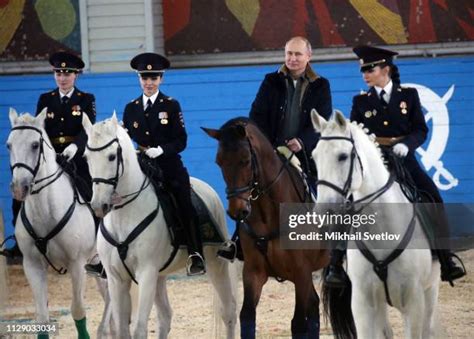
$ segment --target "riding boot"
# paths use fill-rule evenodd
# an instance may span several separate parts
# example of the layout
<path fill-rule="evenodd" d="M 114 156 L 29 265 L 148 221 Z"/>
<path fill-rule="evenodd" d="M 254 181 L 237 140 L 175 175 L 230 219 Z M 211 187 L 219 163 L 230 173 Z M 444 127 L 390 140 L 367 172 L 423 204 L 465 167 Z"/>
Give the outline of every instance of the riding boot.
<path fill-rule="evenodd" d="M 22 253 L 19 248 L 17 243 L 15 241 L 15 245 L 13 247 L 4 249 L 5 250 L 0 250 L 0 255 L 2 255 L 8 258 L 14 259 L 16 258 L 20 258 L 22 257 Z"/>
<path fill-rule="evenodd" d="M 236 226 L 233 234 L 231 240 L 226 241 L 220 247 L 217 252 L 217 256 L 232 262 L 237 258 L 238 260 L 243 261 L 243 254 L 240 239 L 238 235 L 239 231 L 239 222 L 236 222 Z"/>
<path fill-rule="evenodd" d="M 104 268 L 101 262 L 96 263 L 98 264 L 86 264 L 84 267 L 86 271 L 87 274 L 105 279 L 107 278 L 107 276 Z"/>
<path fill-rule="evenodd" d="M 448 219 L 443 204 L 439 203 L 434 205 L 437 223 L 436 232 L 437 238 L 436 242 L 438 247 L 436 251 L 441 267 L 441 280 L 449 282 L 452 287 L 453 285 L 453 281 L 466 275 L 466 271 L 463 263 L 461 259 L 453 253 L 450 249 L 449 224 Z M 456 258 L 460 262 L 461 266 L 458 266 L 452 258 Z"/>
<path fill-rule="evenodd" d="M 331 258 L 330 263 L 326 271 L 326 274 L 324 278 L 325 285 L 331 288 L 342 288 L 347 287 L 348 279 L 343 267 L 343 259 L 345 254 L 345 250 L 337 249 L 333 249 L 331 252 Z"/>
<path fill-rule="evenodd" d="M 205 263 L 204 259 L 203 254 L 202 244 L 200 235 L 197 215 L 192 218 L 184 218 L 189 220 L 183 220 L 183 222 L 187 222 L 188 226 L 185 230 L 188 252 L 189 256 L 187 261 L 186 268 L 187 274 L 188 276 L 201 275 L 206 273 Z"/>
<path fill-rule="evenodd" d="M 448 281 L 453 287 L 453 281 L 462 277 L 466 275 L 466 271 L 464 265 L 458 256 L 457 256 L 449 250 L 445 249 L 439 249 L 436 251 L 441 267 L 441 281 Z M 457 258 L 461 263 L 462 267 L 456 265 L 453 258 Z"/>

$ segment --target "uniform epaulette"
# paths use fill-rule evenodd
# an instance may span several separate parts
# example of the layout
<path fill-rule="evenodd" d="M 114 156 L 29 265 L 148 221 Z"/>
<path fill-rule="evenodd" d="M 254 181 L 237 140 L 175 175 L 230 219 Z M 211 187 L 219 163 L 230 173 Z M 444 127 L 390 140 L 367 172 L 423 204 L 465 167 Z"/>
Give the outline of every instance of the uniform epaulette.
<path fill-rule="evenodd" d="M 174 101 L 174 98 L 170 97 L 165 98 L 170 101 Z"/>
<path fill-rule="evenodd" d="M 360 95 L 367 95 L 367 92 L 362 90 L 361 90 L 359 94 Z"/>

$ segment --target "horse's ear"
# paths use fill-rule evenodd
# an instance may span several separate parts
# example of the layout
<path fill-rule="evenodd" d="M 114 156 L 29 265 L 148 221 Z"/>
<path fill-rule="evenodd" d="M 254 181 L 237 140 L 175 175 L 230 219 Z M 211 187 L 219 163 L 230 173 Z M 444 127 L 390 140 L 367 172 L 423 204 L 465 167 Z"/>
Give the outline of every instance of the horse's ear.
<path fill-rule="evenodd" d="M 237 136 L 242 137 L 240 138 L 245 138 L 247 135 L 246 126 L 242 124 L 239 124 L 235 126 L 235 131 L 237 132 Z"/>
<path fill-rule="evenodd" d="M 217 139 L 215 140 L 220 140 L 220 130 L 207 128 L 203 127 L 200 127 L 204 132 L 212 138 Z"/>
<path fill-rule="evenodd" d="M 113 114 L 111 118 L 111 120 L 114 125 L 118 125 L 119 124 L 116 113 L 115 109 L 114 108 Z"/>
<path fill-rule="evenodd" d="M 89 137 L 92 131 L 92 124 L 87 114 L 83 114 L 82 117 L 82 124 L 85 131 Z"/>
<path fill-rule="evenodd" d="M 315 109 L 312 109 L 311 112 L 311 118 L 313 126 L 316 131 L 316 132 L 321 133 L 325 128 L 327 124 L 327 122 L 323 117 L 319 115 Z"/>
<path fill-rule="evenodd" d="M 335 110 L 335 120 L 338 125 L 343 128 L 346 128 L 347 124 L 347 120 L 341 111 L 337 110 Z"/>
<path fill-rule="evenodd" d="M 16 110 L 14 108 L 10 107 L 9 114 L 9 118 L 12 128 L 16 124 L 18 116 L 18 114 Z"/>
<path fill-rule="evenodd" d="M 47 107 L 45 107 L 37 116 L 35 120 L 37 125 L 44 127 L 44 123 L 47 116 Z"/>

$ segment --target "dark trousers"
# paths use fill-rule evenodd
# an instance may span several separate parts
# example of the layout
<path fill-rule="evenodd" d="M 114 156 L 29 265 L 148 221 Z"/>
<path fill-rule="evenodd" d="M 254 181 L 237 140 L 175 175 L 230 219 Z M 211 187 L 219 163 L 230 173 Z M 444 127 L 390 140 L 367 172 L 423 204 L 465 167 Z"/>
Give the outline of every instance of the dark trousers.
<path fill-rule="evenodd" d="M 189 253 L 197 252 L 202 254 L 202 246 L 199 229 L 197 223 L 197 214 L 191 200 L 191 189 L 190 178 L 188 173 L 182 162 L 179 158 L 157 158 L 155 163 L 161 170 L 162 180 L 166 188 L 173 196 L 179 209 L 179 216 L 183 225 Z"/>

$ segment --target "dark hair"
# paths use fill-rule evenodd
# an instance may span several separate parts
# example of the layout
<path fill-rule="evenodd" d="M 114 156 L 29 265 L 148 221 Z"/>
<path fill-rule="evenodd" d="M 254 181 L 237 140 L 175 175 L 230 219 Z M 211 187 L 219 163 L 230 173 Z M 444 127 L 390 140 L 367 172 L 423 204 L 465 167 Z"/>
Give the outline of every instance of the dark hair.
<path fill-rule="evenodd" d="M 390 76 L 392 80 L 392 82 L 399 84 L 401 83 L 399 70 L 397 66 L 393 64 L 388 66 L 390 67 Z"/>

